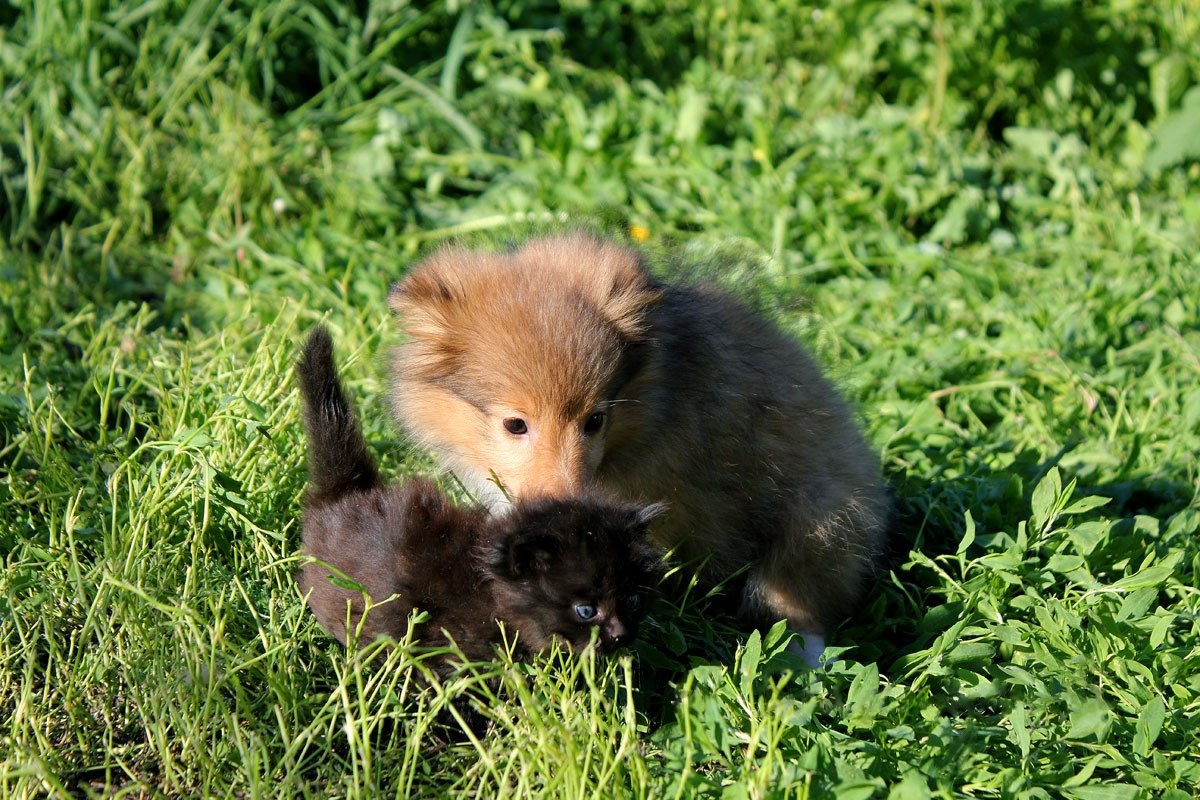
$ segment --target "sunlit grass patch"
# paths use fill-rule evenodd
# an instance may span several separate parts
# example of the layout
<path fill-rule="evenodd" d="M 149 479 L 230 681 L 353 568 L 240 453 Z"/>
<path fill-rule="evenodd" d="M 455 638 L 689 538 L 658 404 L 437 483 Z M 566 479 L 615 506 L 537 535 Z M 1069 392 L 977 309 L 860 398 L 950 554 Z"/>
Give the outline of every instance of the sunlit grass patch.
<path fill-rule="evenodd" d="M 1200 175 L 1189 139 L 1200 75 L 1200 19 L 1183 3 L 1119 5 L 783 3 L 408 4 L 82 3 L 63 0 L 0 11 L 0 720 L 0 795 L 15 796 L 823 797 L 1183 798 L 1200 792 L 1200 752 L 1189 722 L 1197 715 L 1200 401 Z M 719 280 L 737 289 L 812 348 L 855 403 L 896 495 L 895 551 L 863 604 L 831 638 L 831 665 L 806 671 L 784 652 L 782 631 L 746 635 L 713 598 L 696 591 L 660 599 L 634 652 L 606 662 L 558 656 L 523 665 L 501 657 L 429 686 L 415 648 L 346 652 L 318 629 L 293 581 L 305 457 L 291 370 L 296 346 L 319 320 L 333 328 L 370 445 L 396 479 L 435 469 L 394 430 L 387 401 L 388 287 L 427 249 L 460 238 L 497 244 L 564 223 L 599 228 L 644 246 L 658 269 Z"/>

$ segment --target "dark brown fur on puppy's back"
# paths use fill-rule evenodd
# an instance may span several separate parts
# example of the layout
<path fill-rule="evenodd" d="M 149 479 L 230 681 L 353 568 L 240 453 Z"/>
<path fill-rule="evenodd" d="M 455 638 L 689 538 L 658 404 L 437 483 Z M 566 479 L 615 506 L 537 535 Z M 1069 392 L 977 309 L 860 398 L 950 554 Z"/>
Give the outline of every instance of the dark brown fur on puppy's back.
<path fill-rule="evenodd" d="M 304 550 L 316 559 L 298 570 L 297 580 L 321 626 L 345 644 L 355 630 L 367 641 L 383 636 L 399 639 L 407 632 L 410 615 L 418 607 L 431 617 L 414 633 L 422 645 L 445 645 L 451 638 L 469 659 L 486 659 L 503 637 L 497 620 L 504 622 L 522 654 L 540 650 L 556 639 L 576 647 L 587 644 L 595 629 L 602 651 L 624 644 L 632 638 L 645 608 L 641 597 L 656 581 L 658 557 L 645 541 L 647 525 L 661 508 L 611 504 L 593 497 L 524 501 L 495 518 L 480 509 L 457 508 L 431 483 L 420 479 L 393 486 L 383 485 L 334 367 L 331 340 L 323 328 L 313 332 L 297 365 L 308 443 L 310 478 L 303 523 Z M 344 588 L 330 578 L 354 581 L 362 590 Z M 367 612 L 364 591 L 374 605 Z"/>
<path fill-rule="evenodd" d="M 797 631 L 819 635 L 849 612 L 883 548 L 888 505 L 874 457 L 842 399 L 811 358 L 796 343 L 722 291 L 702 286 L 663 286 L 650 277 L 634 250 L 581 233 L 536 239 L 505 255 L 448 248 L 427 259 L 393 289 L 390 301 L 410 337 L 395 359 L 394 403 L 403 426 L 484 497 L 501 502 L 490 480 L 493 473 L 517 498 L 536 491 L 567 495 L 596 485 L 630 499 L 668 502 L 672 510 L 654 532 L 659 543 L 706 562 L 708 576 L 717 580 L 745 569 L 744 615 L 760 625 L 785 617 Z"/>

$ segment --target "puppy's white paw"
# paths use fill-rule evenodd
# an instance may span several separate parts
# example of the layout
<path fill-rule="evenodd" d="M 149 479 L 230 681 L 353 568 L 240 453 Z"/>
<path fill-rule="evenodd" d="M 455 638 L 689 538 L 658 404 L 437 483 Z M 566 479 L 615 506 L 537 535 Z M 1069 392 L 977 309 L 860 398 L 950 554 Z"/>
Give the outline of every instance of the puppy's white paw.
<path fill-rule="evenodd" d="M 812 668 L 822 668 L 821 656 L 826 646 L 823 635 L 811 633 L 797 633 L 787 645 L 788 651 L 799 657 Z"/>

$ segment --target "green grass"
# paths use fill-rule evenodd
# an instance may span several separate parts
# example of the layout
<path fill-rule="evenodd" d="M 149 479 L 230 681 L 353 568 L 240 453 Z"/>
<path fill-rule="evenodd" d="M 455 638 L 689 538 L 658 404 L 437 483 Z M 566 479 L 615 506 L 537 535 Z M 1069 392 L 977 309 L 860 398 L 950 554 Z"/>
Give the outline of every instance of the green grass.
<path fill-rule="evenodd" d="M 31 796 L 823 797 L 1185 798 L 1200 793 L 1200 495 L 1200 151 L 1200 10 L 1194 2 L 835 2 L 816 8 L 786 2 L 396 3 L 93 2 L 50 0 L 0 9 L 0 721 L 0 796 Z M 426 248 L 459 236 L 499 240 L 569 219 L 650 233 L 647 246 L 711 273 L 712 251 L 738 256 L 728 278 L 811 346 L 856 403 L 897 497 L 896 555 L 863 606 L 831 640 L 843 658 L 825 671 L 795 671 L 779 635 L 741 635 L 698 596 L 662 599 L 635 654 L 600 665 L 586 660 L 486 664 L 422 691 L 423 653 L 400 647 L 372 666 L 319 632 L 293 583 L 304 453 L 290 363 L 307 330 L 326 319 L 371 441 L 391 475 L 429 473 L 433 462 L 405 446 L 387 417 L 386 351 L 397 338 L 385 304 L 386 290 Z M 491 721 L 486 736 L 472 738 L 461 723 L 472 707 Z"/>

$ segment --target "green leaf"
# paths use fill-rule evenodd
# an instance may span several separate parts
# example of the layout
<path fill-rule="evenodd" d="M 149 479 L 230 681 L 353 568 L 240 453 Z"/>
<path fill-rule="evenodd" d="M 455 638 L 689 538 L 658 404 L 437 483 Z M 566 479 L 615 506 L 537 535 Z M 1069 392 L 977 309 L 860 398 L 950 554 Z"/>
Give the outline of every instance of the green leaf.
<path fill-rule="evenodd" d="M 1104 757 L 1102 754 L 1097 754 L 1083 762 L 1082 768 L 1063 782 L 1063 787 L 1075 787 L 1088 784 L 1097 766 Z"/>
<path fill-rule="evenodd" d="M 1004 130 L 1004 139 L 1014 150 L 1023 153 L 1043 162 L 1049 162 L 1053 156 L 1054 146 L 1058 139 L 1058 135 L 1050 130 L 1010 126 Z"/>
<path fill-rule="evenodd" d="M 1171 613 L 1163 612 L 1159 617 L 1152 630 L 1149 639 L 1151 648 L 1156 649 L 1162 646 L 1165 642 L 1169 632 L 1176 619 L 1176 615 Z"/>
<path fill-rule="evenodd" d="M 361 593 L 365 593 L 365 587 L 353 580 L 336 574 L 332 574 L 326 577 L 331 585 L 349 591 Z"/>
<path fill-rule="evenodd" d="M 956 550 L 956 555 L 960 556 L 964 555 L 971 545 L 975 541 L 976 529 L 975 523 L 972 515 L 969 509 L 964 514 L 965 530 Z"/>
<path fill-rule="evenodd" d="M 1079 800 L 1136 800 L 1144 795 L 1143 790 L 1135 784 L 1113 783 L 1112 784 L 1079 786 L 1075 787 L 1064 787 L 1063 791 L 1065 796 Z"/>
<path fill-rule="evenodd" d="M 1009 717 L 1011 728 L 1010 738 L 1017 743 L 1023 759 L 1028 759 L 1030 753 L 1031 745 L 1026 706 L 1023 702 L 1017 700 Z"/>
<path fill-rule="evenodd" d="M 1061 574 L 1065 574 L 1073 572 L 1085 566 L 1086 562 L 1082 557 L 1075 555 L 1070 555 L 1056 554 L 1047 559 L 1046 567 L 1049 571 Z"/>
<path fill-rule="evenodd" d="M 1155 143 L 1147 155 L 1145 165 L 1146 172 L 1152 175 L 1192 159 L 1200 159 L 1200 86 L 1193 86 L 1185 95 L 1183 107 L 1171 113 L 1154 129 Z"/>
<path fill-rule="evenodd" d="M 260 404 L 243 396 L 242 400 L 251 418 L 255 421 L 261 423 L 265 422 L 269 415 L 265 408 Z"/>
<path fill-rule="evenodd" d="M 1135 734 L 1133 740 L 1133 749 L 1136 754 L 1145 757 L 1149 755 L 1150 749 L 1157 740 L 1162 729 L 1166 713 L 1165 705 L 1161 699 L 1156 696 L 1146 703 L 1141 710 L 1135 728 Z"/>
<path fill-rule="evenodd" d="M 212 445 L 213 441 L 209 435 L 200 429 L 189 427 L 177 432 L 172 438 L 173 442 L 186 446 L 194 447 L 200 449 L 206 448 Z"/>
<path fill-rule="evenodd" d="M 1038 483 L 1033 492 L 1031 503 L 1031 514 L 1030 521 L 1033 532 L 1043 532 L 1053 521 L 1055 515 L 1055 508 L 1063 494 L 1062 489 L 1061 477 L 1057 467 L 1052 467 Z"/>
<path fill-rule="evenodd" d="M 945 662 L 956 665 L 982 664 L 991 660 L 995 654 L 995 647 L 985 642 L 963 642 L 957 645 L 942 657 Z"/>
<path fill-rule="evenodd" d="M 873 662 L 862 667 L 853 680 L 847 694 L 846 705 L 850 712 L 848 722 L 851 728 L 869 728 L 873 727 L 880 705 L 879 691 L 880 683 L 878 666 Z"/>
<path fill-rule="evenodd" d="M 1094 737 L 1097 741 L 1102 741 L 1107 733 L 1112 715 L 1110 708 L 1104 701 L 1098 698 L 1094 698 L 1086 701 L 1072 712 L 1070 716 L 1071 726 L 1066 735 L 1068 739 L 1080 740 Z"/>
<path fill-rule="evenodd" d="M 1085 556 L 1089 555 L 1108 535 L 1112 527 L 1112 523 L 1105 521 L 1087 521 L 1065 529 L 1065 534 L 1078 552 Z"/>
<path fill-rule="evenodd" d="M 927 779 L 918 770 L 909 770 L 903 777 L 900 782 L 892 786 L 887 796 L 889 800 L 926 800 L 931 797 L 931 794 Z"/>
<path fill-rule="evenodd" d="M 680 93 L 682 98 L 674 132 L 675 142 L 682 144 L 690 144 L 696 141 L 702 129 L 704 120 L 708 110 L 708 102 L 705 96 L 699 93 L 690 86 L 685 86 Z"/>
<path fill-rule="evenodd" d="M 969 669 L 957 669 L 953 672 L 959 683 L 957 691 L 965 698 L 972 699 L 985 699 L 994 697 L 999 694 L 999 689 L 994 682 L 982 673 Z"/>
<path fill-rule="evenodd" d="M 1142 569 L 1113 583 L 1109 588 L 1113 590 L 1126 591 L 1150 587 L 1160 587 L 1170 577 L 1175 574 L 1176 568 L 1185 554 L 1182 550 L 1176 550 L 1157 563 Z"/>
<path fill-rule="evenodd" d="M 754 683 L 759 671 L 759 665 L 761 658 L 761 634 L 756 630 L 751 632 L 742 650 L 738 661 L 739 677 L 739 684 L 742 694 L 747 698 L 753 696 Z"/>
<path fill-rule="evenodd" d="M 1111 498 L 1093 495 L 1081 498 L 1062 509 L 1061 515 L 1072 515 L 1081 514 L 1108 504 L 1111 502 Z"/>
<path fill-rule="evenodd" d="M 1115 615 L 1116 621 L 1124 621 L 1134 619 L 1141 619 L 1152 605 L 1157 601 L 1159 592 L 1156 587 L 1148 587 L 1131 592 L 1125 596 Z"/>
<path fill-rule="evenodd" d="M 833 795 L 840 800 L 869 800 L 875 796 L 880 787 L 875 783 L 856 781 L 837 785 L 834 790 Z"/>

